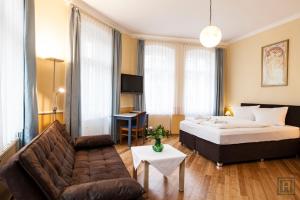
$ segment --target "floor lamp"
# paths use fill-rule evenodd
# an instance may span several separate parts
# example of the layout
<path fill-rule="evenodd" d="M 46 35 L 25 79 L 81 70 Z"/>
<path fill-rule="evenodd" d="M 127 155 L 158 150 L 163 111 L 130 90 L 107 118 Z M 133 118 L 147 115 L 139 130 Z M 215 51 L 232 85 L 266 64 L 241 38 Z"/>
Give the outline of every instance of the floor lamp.
<path fill-rule="evenodd" d="M 52 109 L 53 121 L 57 120 L 56 119 L 56 114 L 58 106 L 57 103 L 57 96 L 65 92 L 64 88 L 58 88 L 58 90 L 56 90 L 56 63 L 60 63 L 65 61 L 60 59 L 59 59 L 51 57 L 50 58 L 46 58 L 46 60 L 49 60 L 53 62 L 53 72 L 52 89 L 52 95 L 53 93 L 52 102 Z"/>

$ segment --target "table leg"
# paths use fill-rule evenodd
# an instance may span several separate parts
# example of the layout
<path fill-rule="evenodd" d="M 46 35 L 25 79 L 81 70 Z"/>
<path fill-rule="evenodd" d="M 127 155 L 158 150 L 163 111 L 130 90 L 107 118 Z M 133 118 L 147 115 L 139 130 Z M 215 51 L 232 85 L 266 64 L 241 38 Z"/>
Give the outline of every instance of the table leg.
<path fill-rule="evenodd" d="M 136 181 L 137 179 L 137 169 L 135 169 L 134 165 L 133 168 L 133 177 Z"/>
<path fill-rule="evenodd" d="M 128 121 L 128 147 L 131 147 L 131 135 L 132 123 L 131 125 L 132 120 L 130 118 Z"/>
<path fill-rule="evenodd" d="M 184 191 L 184 185 L 185 169 L 185 158 L 181 163 L 179 169 L 179 191 L 182 192 Z"/>
<path fill-rule="evenodd" d="M 113 130 L 116 137 L 117 139 L 119 136 L 118 124 L 118 120 L 115 116 L 114 121 L 114 130 Z M 117 140 L 116 142 L 118 142 Z M 121 140 L 120 141 L 121 143 Z"/>
<path fill-rule="evenodd" d="M 149 164 L 146 160 L 144 163 L 144 188 L 145 192 L 148 192 L 149 186 Z"/>

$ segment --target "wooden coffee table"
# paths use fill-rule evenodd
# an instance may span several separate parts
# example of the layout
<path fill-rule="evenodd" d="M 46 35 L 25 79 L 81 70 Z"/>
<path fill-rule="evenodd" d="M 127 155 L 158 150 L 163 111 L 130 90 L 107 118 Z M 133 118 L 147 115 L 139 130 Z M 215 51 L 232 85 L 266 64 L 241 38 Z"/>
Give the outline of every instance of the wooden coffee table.
<path fill-rule="evenodd" d="M 152 145 L 131 147 L 131 149 L 133 160 L 133 177 L 137 180 L 137 170 L 139 166 L 143 161 L 144 165 L 144 189 L 147 193 L 149 189 L 149 165 L 151 165 L 163 174 L 165 177 L 169 175 L 179 166 L 179 191 L 182 192 L 184 191 L 185 162 L 186 154 L 185 154 L 168 144 L 164 144 L 164 148 L 162 152 L 153 152 Z"/>

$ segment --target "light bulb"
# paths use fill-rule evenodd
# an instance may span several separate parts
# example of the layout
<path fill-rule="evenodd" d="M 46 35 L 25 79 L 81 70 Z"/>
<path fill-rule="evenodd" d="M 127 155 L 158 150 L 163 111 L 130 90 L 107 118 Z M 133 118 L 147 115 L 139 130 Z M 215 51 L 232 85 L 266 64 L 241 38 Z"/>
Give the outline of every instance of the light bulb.
<path fill-rule="evenodd" d="M 200 35 L 200 40 L 201 44 L 205 47 L 210 48 L 217 46 L 220 42 L 222 38 L 222 33 L 220 29 L 216 26 L 208 25 L 210 26 L 206 26 L 201 32 Z"/>
<path fill-rule="evenodd" d="M 63 94 L 61 93 L 65 93 L 65 89 L 61 87 L 59 88 L 58 88 L 57 92 Z"/>

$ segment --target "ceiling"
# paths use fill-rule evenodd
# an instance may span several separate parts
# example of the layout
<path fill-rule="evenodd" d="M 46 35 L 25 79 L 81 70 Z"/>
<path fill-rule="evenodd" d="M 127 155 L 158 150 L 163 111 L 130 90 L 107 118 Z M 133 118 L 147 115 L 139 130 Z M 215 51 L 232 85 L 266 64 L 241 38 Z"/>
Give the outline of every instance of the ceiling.
<path fill-rule="evenodd" d="M 209 23 L 209 0 L 82 0 L 101 13 L 132 32 L 136 34 L 142 34 L 160 36 L 191 38 L 198 38 L 200 31 Z M 300 16 L 300 0 L 212 0 L 212 24 L 220 27 L 223 33 L 223 42 L 234 40 L 252 32 L 262 29 L 270 25 L 293 17 Z"/>

